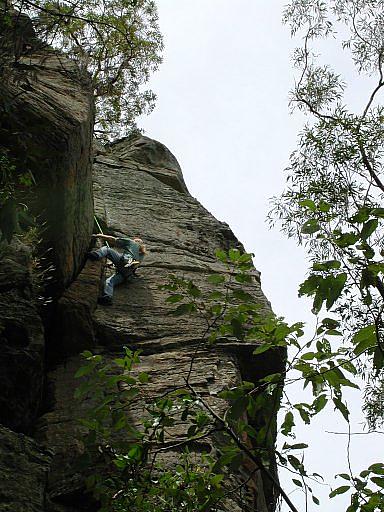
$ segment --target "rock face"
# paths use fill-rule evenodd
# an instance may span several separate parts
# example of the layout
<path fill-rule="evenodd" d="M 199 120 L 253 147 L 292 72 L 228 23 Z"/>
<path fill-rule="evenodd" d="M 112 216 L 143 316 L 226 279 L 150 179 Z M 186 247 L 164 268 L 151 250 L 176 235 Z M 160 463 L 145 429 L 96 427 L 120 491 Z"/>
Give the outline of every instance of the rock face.
<path fill-rule="evenodd" d="M 79 277 L 67 291 L 59 305 L 57 321 L 58 333 L 66 331 L 73 310 L 78 332 L 89 332 L 89 318 L 92 318 L 92 336 L 62 335 L 61 342 L 59 333 L 56 342 L 61 344 L 64 353 L 67 349 L 71 359 L 57 366 L 49 375 L 48 380 L 53 391 L 51 410 L 40 418 L 36 432 L 38 439 L 56 452 L 49 485 L 51 497 L 60 501 L 81 487 L 81 478 L 74 474 L 68 461 L 79 449 L 74 442 L 78 430 L 76 419 L 82 415 L 81 407 L 71 399 L 77 383 L 73 376 L 81 363 L 76 353 L 76 342 L 79 352 L 85 348 L 95 348 L 103 353 L 107 360 L 122 352 L 123 345 L 142 350 L 140 369 L 148 373 L 150 381 L 146 394 L 153 397 L 164 394 L 175 385 L 182 384 L 190 366 L 192 354 L 197 350 L 193 367 L 192 384 L 218 414 L 223 413 L 227 403 L 217 397 L 218 393 L 239 383 L 243 377 L 249 380 L 260 378 L 269 366 L 280 371 L 285 363 L 279 356 L 252 358 L 252 347 L 221 343 L 211 350 L 201 350 L 198 346 L 206 326 L 201 318 L 187 316 L 177 319 L 171 313 L 174 308 L 166 300 L 168 293 L 158 287 L 166 282 L 171 274 L 191 280 L 206 293 L 212 290 L 206 279 L 210 274 L 227 272 L 225 265 L 217 261 L 214 252 L 218 248 L 241 246 L 227 225 L 218 221 L 195 199 L 188 194 L 176 158 L 161 144 L 146 137 L 121 140 L 95 156 L 94 175 L 95 212 L 106 233 L 118 236 L 139 236 L 145 240 L 148 250 L 138 278 L 115 289 L 114 302 L 111 307 L 99 306 L 95 309 L 96 296 L 99 290 L 94 278 L 100 271 L 100 263 L 88 262 Z M 274 509 L 274 500 L 270 491 L 265 490 L 261 477 L 257 472 L 252 481 L 251 509 L 266 512 Z M 262 306 L 262 310 L 269 314 L 270 306 L 261 289 L 259 273 L 255 270 L 248 289 Z M 164 455 L 164 463 L 169 466 L 176 463 L 180 453 L 171 450 Z M 142 403 L 129 410 L 134 422 L 143 415 Z M 85 303 L 87 313 L 76 318 L 76 306 L 77 300 L 82 311 Z M 225 510 L 240 510 L 235 502 L 229 500 Z M 201 443 L 199 450 L 208 444 L 215 450 L 215 441 L 211 439 Z"/>
<path fill-rule="evenodd" d="M 78 384 L 75 374 L 81 364 L 80 352 L 87 348 L 102 353 L 108 362 L 122 352 L 123 346 L 142 350 L 140 369 L 150 376 L 145 392 L 148 401 L 182 384 L 193 360 L 190 383 L 216 414 L 222 415 L 227 405 L 217 394 L 244 381 L 256 380 L 267 372 L 284 370 L 284 356 L 268 352 L 256 358 L 252 354 L 254 345 L 223 341 L 206 350 L 201 343 L 206 323 L 199 317 L 172 315 L 173 305 L 166 301 L 168 293 L 159 287 L 172 275 L 193 281 L 205 294 L 213 290 L 206 278 L 213 273 L 225 273 L 229 270 L 213 256 L 217 248 L 242 247 L 226 223 L 219 222 L 195 199 L 189 195 L 177 160 L 164 145 L 147 137 L 136 136 L 118 141 L 98 151 L 91 152 L 93 109 L 88 81 L 72 61 L 40 45 L 27 18 L 20 16 L 17 26 L 9 26 L 0 18 L 0 142 L 20 164 L 31 171 L 36 184 L 26 196 L 29 210 L 37 215 L 42 226 L 42 244 L 55 268 L 54 304 L 42 320 L 33 268 L 35 255 L 16 239 L 6 250 L 1 246 L 0 261 L 0 510 L 6 512 L 92 512 L 98 508 L 84 492 L 84 477 L 73 464 L 83 449 L 79 420 L 90 403 L 73 400 L 74 391 Z M 105 232 L 118 236 L 139 236 L 144 239 L 148 252 L 135 280 L 117 287 L 112 307 L 96 306 L 105 262 L 84 262 L 93 226 L 93 206 L 91 164 L 92 155 L 95 159 L 93 167 L 94 211 Z M 247 510 L 273 512 L 275 504 L 273 492 L 253 465 L 242 466 L 232 482 L 235 486 L 247 479 Z M 261 289 L 259 273 L 254 269 L 253 280 L 246 288 L 261 305 L 261 313 L 270 314 L 270 306 Z M 166 467 L 174 468 L 180 458 L 180 451 L 171 441 L 169 449 L 162 452 L 161 459 Z M 219 446 L 216 436 L 194 442 L 191 451 L 196 454 L 204 450 L 215 452 Z M 139 395 L 129 411 L 131 421 L 137 425 L 145 413 L 143 399 Z M 229 496 L 221 510 L 235 512 L 246 509 Z M 177 424 L 169 432 L 179 438 L 186 435 L 181 425 Z"/>
<path fill-rule="evenodd" d="M 19 432 L 29 432 L 38 414 L 42 399 L 44 375 L 44 330 L 42 321 L 38 312 L 31 268 L 32 260 L 30 252 L 26 246 L 15 241 L 2 255 L 0 270 L 0 392 L 0 423 Z"/>
<path fill-rule="evenodd" d="M 72 61 L 40 44 L 27 17 L 15 15 L 9 23 L 3 13 L 4 5 L 0 0 L 0 145 L 1 155 L 8 153 L 18 165 L 15 172 L 29 170 L 35 185 L 23 193 L 22 203 L 36 216 L 42 239 L 40 250 L 40 264 L 43 252 L 48 260 L 47 266 L 54 265 L 55 283 L 50 291 L 58 295 L 78 273 L 83 263 L 93 225 L 92 171 L 91 148 L 93 120 L 93 102 L 88 80 Z M 37 260 L 31 249 L 37 242 L 20 243 L 16 236 L 10 245 L 0 241 L 0 423 L 16 432 L 9 431 L 0 426 L 0 510 L 6 512 L 45 512 L 48 505 L 46 487 L 51 457 L 31 439 L 19 432 L 31 434 L 37 417 L 44 406 L 44 395 L 47 328 L 43 320 L 37 280 L 42 269 L 36 270 Z M 1 168 L 1 188 L 6 179 Z M 50 316 L 44 313 L 44 321 Z M 20 182 L 16 187 L 23 188 Z"/>
<path fill-rule="evenodd" d="M 92 175 L 90 150 L 93 126 L 93 109 L 92 96 L 88 78 L 81 72 L 74 62 L 52 50 L 42 47 L 36 39 L 28 18 L 22 16 L 13 27 L 7 26 L 4 21 L 0 21 L 0 59 L 1 69 L 0 132 L 1 146 L 9 149 L 20 165 L 32 172 L 36 185 L 32 191 L 28 206 L 39 218 L 39 225 L 46 225 L 43 237 L 45 248 L 50 250 L 51 260 L 55 267 L 56 282 L 54 291 L 58 293 L 64 289 L 78 272 L 83 262 L 93 225 Z"/>
<path fill-rule="evenodd" d="M 0 426 L 0 510 L 3 512 L 43 512 L 46 508 L 46 497 L 47 477 L 51 461 L 52 455 L 41 447 L 34 441 L 22 434 L 17 434 L 5 428 Z"/>

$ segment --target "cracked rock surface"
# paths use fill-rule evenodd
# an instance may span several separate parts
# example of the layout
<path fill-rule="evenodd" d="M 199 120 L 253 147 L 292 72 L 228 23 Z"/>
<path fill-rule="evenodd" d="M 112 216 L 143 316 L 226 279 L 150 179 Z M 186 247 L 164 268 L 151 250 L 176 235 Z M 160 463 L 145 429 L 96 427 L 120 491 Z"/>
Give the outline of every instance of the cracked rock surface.
<path fill-rule="evenodd" d="M 242 352 L 246 353 L 248 381 L 252 347 L 245 351 L 237 351 L 236 344 L 221 343 L 213 350 L 201 350 L 200 341 L 205 329 L 205 321 L 195 316 L 175 317 L 172 313 L 174 306 L 166 302 L 167 292 L 160 288 L 168 279 L 171 274 L 191 280 L 206 294 L 213 290 L 206 278 L 213 273 L 227 272 L 225 265 L 217 261 L 214 254 L 217 248 L 242 247 L 227 224 L 218 221 L 187 191 L 180 168 L 174 156 L 162 144 L 142 136 L 122 140 L 96 153 L 94 167 L 94 188 L 95 212 L 105 232 L 117 236 L 141 236 L 149 250 L 135 280 L 116 287 L 112 306 L 95 306 L 99 288 L 94 277 L 100 274 L 100 262 L 88 262 L 80 275 L 64 295 L 65 310 L 68 314 L 68 299 L 76 309 L 76 296 L 83 307 L 87 303 L 87 318 L 79 328 L 79 333 L 92 320 L 92 334 L 88 346 L 83 337 L 78 342 L 78 353 L 85 348 L 97 349 L 109 360 L 122 352 L 123 345 L 142 350 L 140 370 L 148 373 L 150 381 L 146 388 L 146 398 L 160 396 L 182 382 L 189 369 L 192 355 L 196 353 L 191 380 L 194 386 L 218 414 L 224 413 L 226 402 L 216 397 L 218 393 L 239 383 L 242 377 Z M 75 354 L 76 343 L 61 342 L 63 347 L 68 346 L 68 359 L 50 372 L 48 380 L 52 393 L 50 410 L 40 418 L 36 431 L 37 438 L 56 452 L 49 482 L 51 498 L 61 500 L 81 487 L 81 476 L 74 473 L 71 460 L 81 449 L 78 443 L 79 434 L 76 418 L 80 417 L 87 402 L 80 405 L 72 399 L 77 383 L 73 376 L 81 364 L 80 357 Z M 271 511 L 260 475 L 256 472 L 250 483 L 251 505 L 260 512 Z M 253 281 L 247 289 L 261 305 L 261 310 L 270 315 L 270 306 L 261 289 L 259 272 L 253 270 Z M 145 413 L 142 399 L 138 399 L 128 412 L 133 423 L 137 423 Z M 168 468 L 176 464 L 180 453 L 171 449 L 161 455 L 162 461 Z M 240 511 L 239 505 L 229 498 L 223 510 Z M 202 444 L 213 452 L 216 448 L 216 439 L 208 438 Z M 182 425 L 175 425 L 173 435 L 183 436 Z M 241 471 L 244 479 L 254 468 L 244 467 Z M 272 358 L 267 364 L 278 367 L 282 363 Z M 255 378 L 264 371 L 256 365 L 254 373 Z"/>

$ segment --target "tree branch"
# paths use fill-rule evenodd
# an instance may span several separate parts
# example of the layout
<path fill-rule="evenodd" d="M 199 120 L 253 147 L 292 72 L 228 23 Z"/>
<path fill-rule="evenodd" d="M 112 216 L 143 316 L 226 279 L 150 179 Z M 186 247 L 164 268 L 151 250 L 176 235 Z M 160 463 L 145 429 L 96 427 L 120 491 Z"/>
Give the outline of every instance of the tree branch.
<path fill-rule="evenodd" d="M 232 429 L 202 398 L 198 392 L 187 382 L 185 383 L 195 397 L 199 399 L 199 400 L 217 422 L 222 426 L 224 431 L 231 437 L 237 446 L 260 470 L 270 480 L 277 490 L 292 512 L 298 512 L 298 510 L 291 501 L 276 479 L 268 469 L 264 465 L 261 459 L 250 450 L 238 437 Z"/>

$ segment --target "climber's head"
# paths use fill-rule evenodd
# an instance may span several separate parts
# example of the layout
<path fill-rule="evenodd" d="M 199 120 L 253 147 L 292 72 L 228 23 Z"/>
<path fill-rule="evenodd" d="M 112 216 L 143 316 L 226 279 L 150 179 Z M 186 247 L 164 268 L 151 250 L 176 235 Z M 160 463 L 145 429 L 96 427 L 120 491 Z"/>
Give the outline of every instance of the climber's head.
<path fill-rule="evenodd" d="M 143 240 L 140 238 L 136 237 L 132 239 L 139 245 L 139 253 L 143 255 L 147 254 L 146 253 L 146 249 Z"/>

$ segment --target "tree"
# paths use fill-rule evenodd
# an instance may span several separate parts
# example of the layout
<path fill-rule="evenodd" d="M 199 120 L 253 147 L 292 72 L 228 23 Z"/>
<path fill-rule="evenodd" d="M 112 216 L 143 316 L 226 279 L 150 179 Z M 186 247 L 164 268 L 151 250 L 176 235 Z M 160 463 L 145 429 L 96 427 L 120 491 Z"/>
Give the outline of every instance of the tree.
<path fill-rule="evenodd" d="M 298 147 L 291 155 L 287 179 L 287 188 L 279 198 L 275 198 L 271 218 L 279 220 L 285 233 L 307 247 L 312 265 L 307 278 L 300 287 L 299 294 L 313 296 L 313 312 L 318 315 L 324 309 L 332 313 L 331 323 L 340 339 L 339 352 L 355 362 L 360 374 L 368 380 L 365 409 L 370 429 L 383 423 L 384 373 L 384 347 L 383 332 L 384 292 L 383 277 L 384 269 L 383 222 L 384 172 L 383 131 L 384 110 L 379 101 L 384 82 L 383 71 L 384 45 L 384 4 L 377 0 L 294 0 L 285 8 L 284 21 L 290 25 L 292 36 L 303 34 L 303 46 L 295 50 L 294 63 L 298 71 L 298 79 L 291 94 L 291 106 L 305 114 L 309 118 L 299 138 Z M 321 64 L 316 53 L 320 39 L 335 38 L 347 56 L 351 58 L 358 74 L 369 77 L 367 83 L 373 83 L 358 111 L 351 110 L 345 102 L 346 82 L 327 64 Z"/>
<path fill-rule="evenodd" d="M 88 71 L 91 75 L 96 105 L 96 134 L 108 138 L 125 135 L 135 127 L 135 118 L 142 113 L 149 112 L 153 109 L 155 96 L 150 90 L 143 91 L 142 87 L 148 80 L 151 73 L 157 69 L 160 63 L 163 44 L 157 21 L 158 17 L 155 3 L 151 0 L 107 0 L 101 3 L 93 0 L 61 1 L 39 0 L 16 0 L 9 3 L 3 1 L 1 16 L 10 23 L 12 19 L 15 23 L 26 14 L 31 20 L 35 31 L 42 42 L 65 53 L 72 59 L 77 61 L 81 69 Z M 20 60 L 20 52 L 15 52 L 15 61 Z M 28 46 L 24 51 L 24 55 L 28 55 Z"/>

